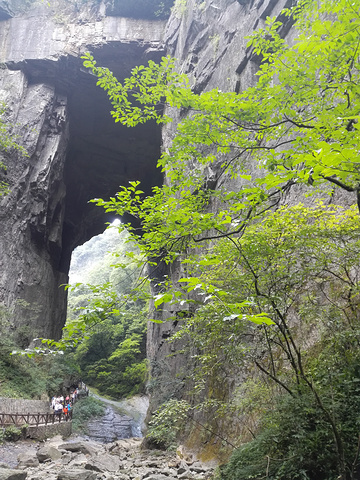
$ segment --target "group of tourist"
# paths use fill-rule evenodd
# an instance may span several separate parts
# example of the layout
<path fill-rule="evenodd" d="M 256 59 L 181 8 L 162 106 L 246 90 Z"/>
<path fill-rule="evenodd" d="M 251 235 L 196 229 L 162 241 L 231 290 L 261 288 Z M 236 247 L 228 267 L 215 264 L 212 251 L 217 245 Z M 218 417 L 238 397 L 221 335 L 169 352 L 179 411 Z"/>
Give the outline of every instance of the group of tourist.
<path fill-rule="evenodd" d="M 57 397 L 53 396 L 51 402 L 51 406 L 54 411 L 55 414 L 58 415 L 64 414 L 66 418 L 68 417 L 72 409 L 73 404 L 75 403 L 78 397 L 78 390 L 76 387 L 76 389 L 72 391 L 69 395 L 65 397 L 61 395 Z"/>
<path fill-rule="evenodd" d="M 71 417 L 71 412 L 74 404 L 77 400 L 79 395 L 79 388 L 82 392 L 81 395 L 89 395 L 89 390 L 85 384 L 82 380 L 77 388 L 72 388 L 65 398 L 62 394 L 58 396 L 53 396 L 51 400 L 51 407 L 54 411 L 55 414 L 59 416 L 59 422 L 62 414 L 64 414 L 66 421 Z"/>

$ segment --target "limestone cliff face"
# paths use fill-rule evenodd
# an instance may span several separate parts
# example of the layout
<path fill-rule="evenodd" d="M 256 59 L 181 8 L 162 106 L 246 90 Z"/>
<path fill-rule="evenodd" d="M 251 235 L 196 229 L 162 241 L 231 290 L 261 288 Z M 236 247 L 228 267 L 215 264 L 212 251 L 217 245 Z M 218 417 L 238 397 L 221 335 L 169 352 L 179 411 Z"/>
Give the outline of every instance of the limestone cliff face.
<path fill-rule="evenodd" d="M 143 180 L 146 188 L 161 183 L 162 177 L 154 167 L 160 151 L 160 129 L 154 124 L 130 132 L 115 125 L 109 113 L 110 107 L 105 94 L 95 86 L 95 79 L 82 67 L 81 54 L 89 50 L 94 51 L 99 62 L 112 68 L 120 78 L 129 74 L 131 68 L 150 59 L 158 60 L 163 53 L 161 43 L 165 22 L 105 16 L 105 5 L 75 7 L 77 2 L 53 1 L 49 7 L 45 2 L 23 14 L 12 17 L 8 2 L 3 2 L 0 18 L 0 99 L 7 104 L 6 118 L 14 125 L 13 132 L 28 152 L 27 158 L 15 152 L 3 153 L 4 163 L 8 166 L 5 179 L 10 185 L 11 193 L 1 199 L 0 214 L 0 300 L 10 309 L 14 326 L 27 330 L 31 339 L 37 335 L 59 338 L 66 316 L 66 295 L 61 285 L 67 282 L 72 249 L 104 230 L 107 217 L 99 210 L 87 203 L 92 197 L 107 197 L 115 193 L 120 185 L 139 178 Z"/>
<path fill-rule="evenodd" d="M 258 60 L 247 46 L 246 36 L 250 35 L 255 29 L 264 25 L 267 16 L 275 16 L 284 21 L 280 14 L 281 10 L 288 5 L 287 0 L 257 0 L 240 2 L 236 0 L 187 0 L 187 2 L 175 7 L 167 24 L 164 39 L 168 53 L 177 59 L 177 70 L 188 75 L 196 92 L 217 88 L 221 90 L 238 92 L 256 83 L 256 74 L 259 64 Z M 152 314 L 165 322 L 161 324 L 150 324 L 148 330 L 148 354 L 154 377 L 155 388 L 151 391 L 152 396 L 150 411 L 176 393 L 181 397 L 183 385 L 182 379 L 186 377 L 189 367 L 188 360 L 182 354 L 172 356 L 178 345 L 167 342 L 178 326 L 178 322 L 166 321 L 167 317 L 176 317 L 176 306 L 164 305 L 162 312 L 156 311 Z M 179 117 L 175 117 L 173 122 L 163 129 L 163 148 L 169 147 L 174 134 Z M 175 263 L 167 272 L 174 282 L 180 275 L 179 267 Z M 234 182 L 222 177 L 221 184 L 230 190 L 239 186 Z M 291 24 L 284 22 L 283 35 L 288 35 Z M 208 174 L 216 176 L 216 164 Z"/>
<path fill-rule="evenodd" d="M 62 225 L 64 221 L 65 186 L 63 177 L 69 130 L 67 120 L 66 96 L 57 93 L 53 87 L 44 84 L 30 85 L 22 71 L 4 72 L 2 83 L 8 90 L 9 98 L 7 103 L 12 115 L 19 124 L 17 129 L 29 154 L 28 158 L 13 154 L 4 161 L 9 166 L 8 175 L 12 191 L 2 202 L 0 210 L 1 233 L 0 242 L 0 263 L 1 279 L 0 296 L 11 309 L 14 315 L 15 325 L 29 328 L 35 336 L 45 331 L 52 335 L 59 335 L 57 324 L 61 326 L 61 318 L 66 308 L 66 299 L 58 286 L 66 282 L 67 277 L 66 270 L 60 268 L 62 257 Z"/>
<path fill-rule="evenodd" d="M 178 118 L 161 132 L 157 126 L 151 124 L 130 130 L 115 125 L 109 114 L 110 106 L 104 93 L 96 87 L 94 78 L 82 67 L 81 53 L 92 50 L 99 63 L 109 67 L 120 78 L 125 77 L 133 66 L 145 63 L 149 59 L 159 60 L 165 52 L 176 57 L 179 70 L 189 75 L 197 92 L 216 87 L 228 91 L 239 91 L 254 83 L 257 60 L 246 46 L 245 36 L 264 23 L 266 16 L 277 16 L 288 0 L 178 0 L 168 22 L 143 20 L 110 16 L 105 2 L 78 2 L 74 0 L 51 0 L 50 6 L 45 2 L 25 2 L 34 6 L 25 12 L 20 0 L 1 0 L 0 8 L 0 98 L 7 103 L 7 116 L 14 126 L 14 132 L 28 152 L 27 158 L 11 151 L 5 154 L 4 161 L 8 166 L 6 177 L 12 192 L 1 200 L 0 213 L 0 299 L 12 312 L 13 323 L 18 328 L 28 328 L 30 337 L 39 335 L 58 338 L 65 320 L 66 308 L 66 294 L 60 285 L 66 283 L 72 249 L 102 230 L 107 219 L 103 212 L 87 203 L 94 197 L 107 197 L 115 193 L 119 185 L 139 179 L 147 190 L 164 180 L 154 166 L 162 148 L 169 147 Z M 187 362 L 180 356 L 167 358 L 173 348 L 166 341 L 175 326 L 172 322 L 149 326 L 148 349 L 155 377 L 160 370 L 173 380 L 170 388 L 181 389 L 181 382 L 175 378 Z M 157 389 L 154 406 L 168 394 Z M 176 264 L 168 272 L 174 279 L 180 273 Z M 171 314 L 166 307 L 160 315 L 164 320 Z M 291 25 L 284 25 L 284 36 Z"/>

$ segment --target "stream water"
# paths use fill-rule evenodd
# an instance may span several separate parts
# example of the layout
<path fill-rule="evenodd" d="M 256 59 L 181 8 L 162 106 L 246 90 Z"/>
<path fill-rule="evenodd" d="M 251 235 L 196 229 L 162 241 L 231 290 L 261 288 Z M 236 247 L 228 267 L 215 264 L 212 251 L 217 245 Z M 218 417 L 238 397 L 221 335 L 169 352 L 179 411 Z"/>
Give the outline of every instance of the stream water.
<path fill-rule="evenodd" d="M 88 425 L 88 431 L 87 438 L 100 442 L 105 443 L 113 442 L 117 439 L 135 437 L 142 437 L 142 433 L 144 428 L 144 423 L 149 403 L 148 397 L 144 396 L 136 396 L 129 399 L 118 401 L 110 400 L 95 394 L 91 393 L 92 396 L 102 401 L 106 406 L 105 416 L 97 417 L 90 421 Z"/>

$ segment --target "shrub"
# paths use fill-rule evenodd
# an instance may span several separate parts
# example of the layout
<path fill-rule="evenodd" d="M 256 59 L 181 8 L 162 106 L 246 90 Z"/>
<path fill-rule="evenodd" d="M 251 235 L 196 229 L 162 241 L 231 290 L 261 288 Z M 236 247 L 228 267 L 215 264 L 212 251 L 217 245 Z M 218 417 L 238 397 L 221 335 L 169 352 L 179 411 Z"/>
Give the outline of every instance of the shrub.
<path fill-rule="evenodd" d="M 258 434 L 254 440 L 242 446 L 234 452 L 228 464 L 222 467 L 220 475 L 221 480 L 239 479 L 244 480 L 267 478 L 275 480 L 334 480 L 340 478 L 353 478 L 358 464 L 357 440 L 360 420 L 358 414 L 360 407 L 360 387 L 359 383 L 360 358 L 357 346 L 358 337 L 352 330 L 351 335 L 347 335 L 341 330 L 333 338 L 327 339 L 328 345 L 323 345 L 323 350 L 317 357 L 309 360 L 308 368 L 312 371 L 312 380 L 321 400 L 321 406 L 312 392 L 306 385 L 300 385 L 296 394 L 279 396 L 274 403 L 274 407 L 263 416 Z M 334 438 L 334 430 L 329 419 L 328 412 L 340 438 L 342 449 L 341 460 Z M 347 476 L 342 476 L 340 460 L 344 463 Z"/>
<path fill-rule="evenodd" d="M 187 419 L 188 413 L 191 408 L 190 404 L 184 400 L 171 399 L 165 403 L 154 413 L 149 425 L 149 430 L 147 436 L 149 444 L 161 449 L 168 449 L 170 450 L 176 447 L 177 441 L 177 435 L 182 429 Z"/>
<path fill-rule="evenodd" d="M 104 415 L 105 411 L 105 407 L 103 403 L 93 397 L 87 397 L 80 400 L 74 405 L 73 410 L 73 428 L 74 432 L 82 432 L 86 431 L 87 427 L 87 423 L 91 418 Z"/>
<path fill-rule="evenodd" d="M 15 441 L 19 440 L 22 436 L 22 430 L 18 428 L 15 426 L 10 426 L 6 428 L 5 429 L 3 433 L 3 439 L 6 441 Z"/>

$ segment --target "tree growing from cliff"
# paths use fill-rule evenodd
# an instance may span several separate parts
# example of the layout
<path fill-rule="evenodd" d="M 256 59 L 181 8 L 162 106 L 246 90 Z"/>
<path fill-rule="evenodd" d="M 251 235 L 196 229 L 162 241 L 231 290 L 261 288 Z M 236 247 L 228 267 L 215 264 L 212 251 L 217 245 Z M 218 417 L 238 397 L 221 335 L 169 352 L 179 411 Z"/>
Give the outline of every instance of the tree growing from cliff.
<path fill-rule="evenodd" d="M 360 366 L 358 347 L 360 337 L 358 308 L 360 220 L 356 210 L 319 204 L 310 209 L 300 205 L 267 213 L 262 221 L 248 227 L 241 238 L 219 240 L 200 255 L 190 254 L 187 259 L 188 278 L 183 282 L 194 295 L 190 301 L 197 307 L 171 340 L 184 339 L 182 353 L 186 355 L 188 378 L 182 396 L 190 400 L 188 409 L 206 412 L 212 432 L 223 436 L 227 429 L 218 427 L 231 419 L 242 432 L 238 444 L 244 443 L 244 432 L 248 426 L 256 441 L 234 457 L 234 462 L 224 478 L 265 478 L 267 469 L 271 471 L 268 477 L 287 480 L 300 478 L 322 480 L 353 478 L 357 457 L 357 419 L 352 413 L 360 403 L 357 370 Z M 156 438 L 172 427 L 172 418 L 177 403 L 172 399 L 161 408 L 161 414 L 148 432 Z M 275 324 L 256 326 L 244 320 L 264 310 Z M 229 306 L 245 299 L 249 300 L 242 310 L 235 315 Z M 255 429 L 250 420 L 258 409 Z M 251 397 L 254 382 L 258 388 Z M 235 383 L 238 389 L 230 396 Z"/>
<path fill-rule="evenodd" d="M 358 354 L 359 330 L 358 300 L 359 218 L 354 209 L 345 212 L 342 208 L 319 206 L 309 209 L 299 205 L 289 209 L 283 208 L 269 215 L 259 224 L 249 227 L 242 237 L 231 242 L 223 241 L 203 257 L 216 260 L 210 268 L 194 263 L 192 269 L 203 271 L 204 278 L 210 276 L 212 282 L 232 296 L 253 298 L 253 309 L 266 310 L 274 321 L 274 327 L 245 328 L 241 318 L 227 319 L 226 326 L 221 329 L 221 318 L 216 318 L 216 299 L 211 299 L 199 309 L 200 319 L 193 318 L 184 328 L 198 347 L 198 364 L 202 370 L 200 376 L 211 375 L 213 392 L 224 392 L 224 375 L 221 368 L 225 359 L 229 383 L 239 364 L 249 369 L 252 362 L 264 386 L 271 387 L 263 399 L 263 416 L 260 421 L 262 427 L 256 432 L 254 442 L 238 452 L 223 478 L 261 478 L 267 475 L 271 478 L 286 479 L 355 479 L 358 459 L 357 434 L 358 429 L 357 420 L 352 413 L 360 401 L 357 376 L 360 358 Z M 245 415 L 243 402 L 244 391 L 231 404 L 239 414 Z M 223 411 L 231 408 L 225 396 Z M 218 352 L 214 351 L 213 345 L 217 345 Z"/>
<path fill-rule="evenodd" d="M 357 371 L 360 366 L 359 345 L 360 338 L 358 305 L 360 220 L 355 208 L 348 210 L 333 206 L 327 207 L 320 203 L 310 209 L 300 205 L 267 213 L 261 221 L 248 227 L 241 238 L 231 239 L 225 238 L 215 243 L 200 255 L 190 254 L 187 259 L 188 278 L 183 282 L 194 295 L 190 301 L 197 306 L 193 314 L 171 340 L 184 339 L 182 353 L 186 355 L 188 379 L 182 394 L 188 403 L 170 398 L 157 413 L 149 429 L 150 439 L 171 441 L 176 413 L 187 407 L 187 412 L 202 411 L 210 421 L 207 425 L 208 432 L 227 436 L 226 421 L 236 425 L 242 433 L 238 443 L 243 444 L 247 426 L 255 440 L 235 453 L 232 461 L 221 478 L 228 480 L 235 478 L 265 478 L 269 471 L 269 478 L 319 480 L 356 479 L 358 421 L 356 414 L 360 400 Z M 264 310 L 274 321 L 273 325 L 253 326 L 244 319 Z M 245 298 L 249 300 L 240 313 L 234 315 L 228 307 Z M 234 382 L 239 389 L 229 398 Z M 255 416 L 256 420 L 255 428 L 249 420 Z"/>
<path fill-rule="evenodd" d="M 340 421 L 342 394 L 330 376 L 325 376 L 326 361 L 320 365 L 303 364 L 302 349 L 289 328 L 290 314 L 313 321 L 318 318 L 314 312 L 305 312 L 308 305 L 301 296 L 308 285 L 329 281 L 316 270 L 320 256 L 315 259 L 315 271 L 306 255 L 317 241 L 317 248 L 329 245 L 324 241 L 322 245 L 312 229 L 303 245 L 297 243 L 297 262 L 293 263 L 285 227 L 277 231 L 263 230 L 259 223 L 265 212 L 278 205 L 284 192 L 299 183 L 313 187 L 340 188 L 352 193 L 359 207 L 359 86 L 360 2 L 324 0 L 320 5 L 308 0 L 285 14 L 293 16 L 298 35 L 290 47 L 279 35 L 280 23 L 267 18 L 266 26 L 249 39 L 249 45 L 262 60 L 256 85 L 239 94 L 212 90 L 198 95 L 193 92 L 188 78 L 175 72 L 173 59 L 163 59 L 162 64 L 135 68 L 132 76 L 121 84 L 108 70 L 98 67 L 90 54 L 84 62 L 98 77 L 98 84 L 107 91 L 112 102 L 114 120 L 130 127 L 153 119 L 160 123 L 171 122 L 171 109 L 181 109 L 186 116 L 179 124 L 170 149 L 158 160 L 169 181 L 161 188 L 155 188 L 152 196 L 145 199 L 137 181 L 122 187 L 113 199 L 96 201 L 107 210 L 136 217 L 142 226 L 142 235 L 139 242 L 145 259 L 182 263 L 182 279 L 174 286 L 165 278 L 162 292 L 155 296 L 155 308 L 173 302 L 192 312 L 187 324 L 198 353 L 195 360 L 203 369 L 191 379 L 216 391 L 215 379 L 204 376 L 204 370 L 218 375 L 221 395 L 225 392 L 223 374 L 226 365 L 240 363 L 247 348 L 237 340 L 248 332 L 243 320 L 251 320 L 262 327 L 255 327 L 259 350 L 252 352 L 257 368 L 286 392 L 286 398 L 294 398 L 293 413 L 300 404 L 304 423 L 297 423 L 284 442 L 290 445 L 286 457 L 293 459 L 297 426 L 310 443 L 322 440 L 320 451 L 333 456 L 331 475 L 326 477 L 326 458 L 320 477 L 301 470 L 302 460 L 309 452 L 296 450 L 298 472 L 289 472 L 285 457 L 276 478 L 351 478 L 357 461 L 358 452 L 347 435 L 350 423 Z M 355 346 L 358 342 L 356 307 L 357 279 L 353 291 L 346 277 L 338 279 L 340 285 L 349 287 L 346 308 L 336 304 L 336 294 L 343 292 L 336 282 L 328 282 L 334 293 L 322 312 L 325 323 L 343 327 L 350 318 L 347 333 L 353 340 L 351 358 L 333 374 L 338 379 L 348 376 L 354 395 L 354 404 L 359 402 L 354 374 L 359 365 Z M 338 260 L 347 236 L 325 253 Z M 221 187 L 224 177 L 238 179 L 232 192 Z M 275 447 L 263 454 L 278 460 L 277 439 L 273 436 Z M 350 242 L 357 242 L 359 228 L 356 224 Z M 328 256 L 320 258 L 325 272 Z M 269 477 L 266 463 L 260 475 Z M 259 242 L 252 242 L 251 233 L 258 236 Z M 252 471 L 245 479 L 260 476 Z M 329 291 L 325 288 L 321 294 L 326 298 Z M 334 351 L 339 339 L 334 335 Z M 128 226 L 134 236 L 140 233 Z M 332 231 L 336 233 L 336 214 Z M 333 264 L 334 278 L 339 273 Z M 272 254 L 271 261 L 263 257 Z"/>
<path fill-rule="evenodd" d="M 84 63 L 98 78 L 98 83 L 108 94 L 113 106 L 114 120 L 130 127 L 154 119 L 159 123 L 170 122 L 171 109 L 184 109 L 189 113 L 179 124 L 171 148 L 160 157 L 159 164 L 170 182 L 161 188 L 154 188 L 153 195 L 145 198 L 137 183 L 122 187 L 116 196 L 107 201 L 99 200 L 98 204 L 121 215 L 128 213 L 140 220 L 143 235 L 140 242 L 145 255 L 172 261 L 186 250 L 212 239 L 240 234 L 251 219 L 278 203 L 281 197 L 292 185 L 302 183 L 315 187 L 327 184 L 330 189 L 341 188 L 354 194 L 357 202 L 360 189 L 359 159 L 359 131 L 360 91 L 359 80 L 360 2 L 325 0 L 320 4 L 308 1 L 284 13 L 294 17 L 297 34 L 293 45 L 289 45 L 279 36 L 280 23 L 268 18 L 265 27 L 251 37 L 248 44 L 262 60 L 256 85 L 239 94 L 211 90 L 198 95 L 193 92 L 186 76 L 177 74 L 174 69 L 174 60 L 165 57 L 160 65 L 150 62 L 148 67 L 141 66 L 134 69 L 131 77 L 120 83 L 107 68 L 97 67 L 92 55 L 86 54 Z M 221 188 L 221 181 L 226 176 L 240 179 L 235 190 L 230 192 Z M 216 214 L 211 211 L 212 204 L 221 205 Z M 249 163 L 256 166 L 256 173 L 250 173 Z"/>

